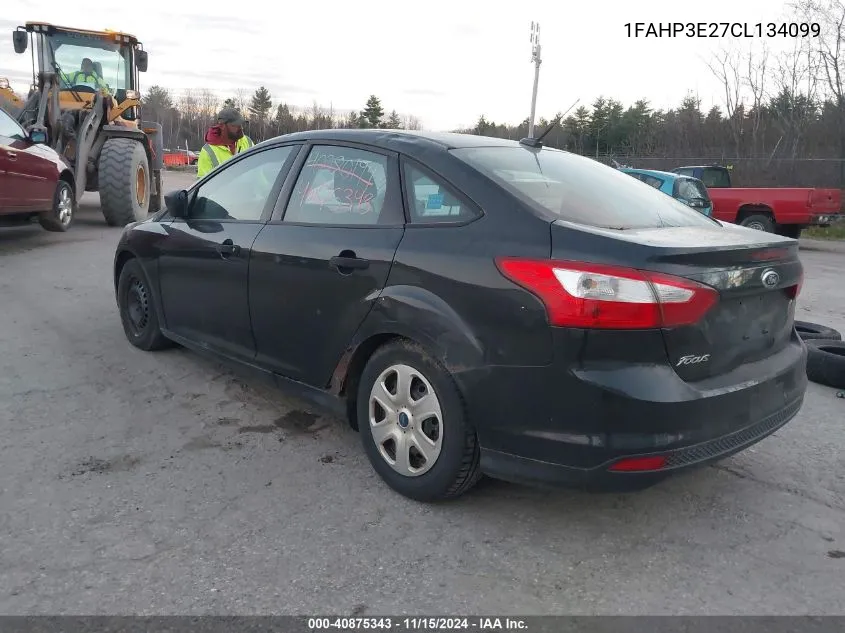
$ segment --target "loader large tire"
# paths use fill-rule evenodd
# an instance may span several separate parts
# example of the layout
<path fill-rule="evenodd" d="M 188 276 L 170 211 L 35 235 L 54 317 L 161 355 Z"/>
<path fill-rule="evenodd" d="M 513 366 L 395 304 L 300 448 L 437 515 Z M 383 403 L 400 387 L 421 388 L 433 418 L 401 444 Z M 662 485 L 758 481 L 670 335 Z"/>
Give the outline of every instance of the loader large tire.
<path fill-rule="evenodd" d="M 146 152 L 140 142 L 125 138 L 113 138 L 106 141 L 100 154 L 98 172 L 98 180 L 102 212 L 108 225 L 121 227 L 135 221 L 142 221 L 147 218 L 149 212 L 151 185 L 151 174 Z"/>

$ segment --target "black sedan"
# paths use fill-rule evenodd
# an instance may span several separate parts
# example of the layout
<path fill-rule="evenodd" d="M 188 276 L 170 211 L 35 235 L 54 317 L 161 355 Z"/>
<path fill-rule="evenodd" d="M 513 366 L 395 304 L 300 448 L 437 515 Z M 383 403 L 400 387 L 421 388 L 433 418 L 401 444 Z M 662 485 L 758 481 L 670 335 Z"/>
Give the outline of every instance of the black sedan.
<path fill-rule="evenodd" d="M 806 349 L 794 330 L 794 309 L 803 274 L 795 240 L 715 221 L 607 166 L 530 140 L 519 142 L 468 135 L 372 130 L 324 130 L 287 135 L 260 144 L 224 164 L 188 189 L 169 194 L 163 212 L 125 228 L 113 260 L 116 297 L 127 338 L 135 346 L 150 351 L 175 343 L 231 361 L 343 413 L 359 432 L 372 466 L 394 490 L 420 501 L 456 496 L 470 489 L 483 473 L 512 481 L 623 488 L 648 486 L 673 472 L 728 456 L 772 434 L 800 411 L 806 387 Z"/>

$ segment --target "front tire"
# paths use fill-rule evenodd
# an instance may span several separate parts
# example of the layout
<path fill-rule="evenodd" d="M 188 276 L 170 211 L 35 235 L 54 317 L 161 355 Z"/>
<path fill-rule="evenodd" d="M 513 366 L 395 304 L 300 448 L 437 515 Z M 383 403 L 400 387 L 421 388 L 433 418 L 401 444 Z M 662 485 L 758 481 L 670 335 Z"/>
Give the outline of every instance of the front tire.
<path fill-rule="evenodd" d="M 98 170 L 98 180 L 102 212 L 109 226 L 124 226 L 135 221 L 142 221 L 147 218 L 149 212 L 151 185 L 151 174 L 148 159 L 144 148 L 140 142 L 125 138 L 111 138 L 105 142 L 100 155 Z"/>
<path fill-rule="evenodd" d="M 64 232 L 68 230 L 72 223 L 75 215 L 76 207 L 76 202 L 74 193 L 70 184 L 63 180 L 59 180 L 54 194 L 53 205 L 51 211 L 43 213 L 38 216 L 39 223 L 45 230 L 53 232 Z"/>
<path fill-rule="evenodd" d="M 137 259 L 130 259 L 123 267 L 119 277 L 117 290 L 119 311 L 124 331 L 127 338 L 134 346 L 146 351 L 152 351 L 166 348 L 174 345 L 161 332 L 156 310 L 151 286 L 146 275 Z"/>
<path fill-rule="evenodd" d="M 801 225 L 780 225 L 778 228 L 777 233 L 782 236 L 794 239 L 800 239 L 801 235 L 803 229 Z"/>
<path fill-rule="evenodd" d="M 480 453 L 475 432 L 468 423 L 462 397 L 450 373 L 419 346 L 409 341 L 398 341 L 379 348 L 368 361 L 361 376 L 357 398 L 358 426 L 366 453 L 374 469 L 391 488 L 408 498 L 425 502 L 460 496 L 474 486 L 480 478 Z"/>

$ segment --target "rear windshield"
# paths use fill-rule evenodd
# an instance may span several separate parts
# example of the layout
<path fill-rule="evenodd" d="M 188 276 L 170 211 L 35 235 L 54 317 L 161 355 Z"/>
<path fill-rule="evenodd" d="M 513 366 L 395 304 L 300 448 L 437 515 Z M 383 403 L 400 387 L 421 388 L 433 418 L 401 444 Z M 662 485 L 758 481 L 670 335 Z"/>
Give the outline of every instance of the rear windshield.
<path fill-rule="evenodd" d="M 704 168 L 702 171 L 702 175 L 701 179 L 706 187 L 719 188 L 729 188 L 731 185 L 729 176 L 727 171 L 719 168 Z"/>
<path fill-rule="evenodd" d="M 588 226 L 618 229 L 631 229 L 688 226 L 712 226 L 713 221 L 673 198 L 626 174 L 588 158 L 562 151 L 546 148 L 536 150 L 520 147 L 476 147 L 450 150 L 454 155 L 489 177 L 526 203 L 551 213 L 564 220 Z"/>
<path fill-rule="evenodd" d="M 702 182 L 696 179 L 684 178 L 679 178 L 676 182 L 676 196 L 685 201 L 702 200 L 709 202 L 710 200 L 708 193 Z"/>

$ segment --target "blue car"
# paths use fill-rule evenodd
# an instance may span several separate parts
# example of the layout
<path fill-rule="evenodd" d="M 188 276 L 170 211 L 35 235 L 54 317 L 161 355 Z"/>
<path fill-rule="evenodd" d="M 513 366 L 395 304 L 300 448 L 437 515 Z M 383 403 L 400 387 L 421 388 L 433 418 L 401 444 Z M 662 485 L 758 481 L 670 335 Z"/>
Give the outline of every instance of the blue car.
<path fill-rule="evenodd" d="M 657 170 L 648 170 L 623 167 L 619 170 L 655 188 L 680 201 L 706 216 L 711 217 L 713 205 L 706 188 L 700 179 Z"/>

